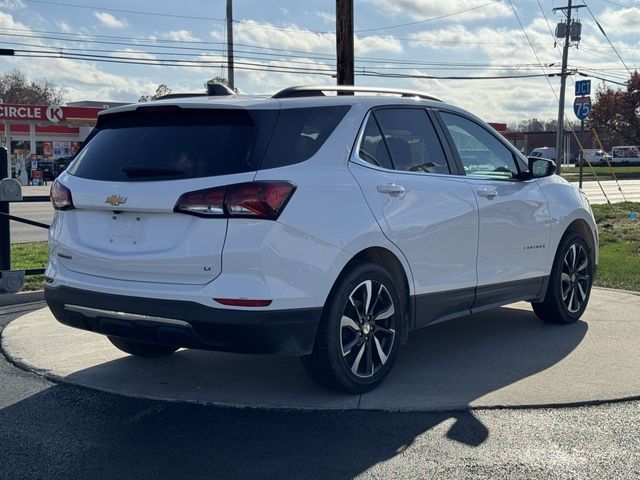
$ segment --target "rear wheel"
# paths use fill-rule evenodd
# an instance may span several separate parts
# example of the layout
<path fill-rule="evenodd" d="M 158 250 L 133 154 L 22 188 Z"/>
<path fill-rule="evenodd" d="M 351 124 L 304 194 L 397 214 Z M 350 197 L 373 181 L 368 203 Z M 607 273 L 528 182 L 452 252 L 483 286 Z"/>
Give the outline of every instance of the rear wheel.
<path fill-rule="evenodd" d="M 312 379 L 324 387 L 350 393 L 363 393 L 376 387 L 384 378 L 390 370 L 396 358 L 399 342 L 403 308 L 394 283 L 387 271 L 375 264 L 364 264 L 356 267 L 343 278 L 333 290 L 325 309 L 312 354 L 302 358 L 303 366 Z"/>
<path fill-rule="evenodd" d="M 594 265 L 592 252 L 585 240 L 578 233 L 572 233 L 565 236 L 559 246 L 554 262 L 544 302 L 532 302 L 533 310 L 539 318 L 547 322 L 568 324 L 577 321 L 586 309 L 593 280 Z"/>
<path fill-rule="evenodd" d="M 170 355 L 176 351 L 179 347 L 164 345 L 160 345 L 126 339 L 118 337 L 108 336 L 109 341 L 117 348 L 126 353 L 136 356 L 148 358 L 158 358 Z"/>

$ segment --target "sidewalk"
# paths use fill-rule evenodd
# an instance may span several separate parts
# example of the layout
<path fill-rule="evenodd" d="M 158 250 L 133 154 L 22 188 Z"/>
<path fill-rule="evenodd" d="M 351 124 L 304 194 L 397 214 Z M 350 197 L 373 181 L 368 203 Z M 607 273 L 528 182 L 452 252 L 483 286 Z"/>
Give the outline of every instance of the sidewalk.
<path fill-rule="evenodd" d="M 602 190 L 596 181 L 583 182 L 583 189 L 587 195 L 591 204 L 602 204 L 607 203 L 605 196 L 602 191 L 603 189 L 611 203 L 623 202 L 626 198 L 627 201 L 640 202 L 640 180 L 618 180 L 622 192 L 620 191 L 617 183 L 613 180 L 606 180 L 600 182 Z M 572 184 L 578 186 L 578 182 L 572 182 Z"/>

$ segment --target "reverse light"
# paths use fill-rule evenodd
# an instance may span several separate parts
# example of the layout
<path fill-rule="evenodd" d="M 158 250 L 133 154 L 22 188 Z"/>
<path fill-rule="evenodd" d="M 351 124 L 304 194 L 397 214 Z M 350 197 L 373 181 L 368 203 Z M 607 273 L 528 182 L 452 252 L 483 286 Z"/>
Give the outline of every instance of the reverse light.
<path fill-rule="evenodd" d="M 257 218 L 271 220 L 277 220 L 296 188 L 294 184 L 284 181 L 258 181 L 211 188 L 190 192 L 183 194 L 176 203 L 173 211 L 204 217 L 227 218 Z"/>
<path fill-rule="evenodd" d="M 50 198 L 54 209 L 59 210 L 69 210 L 75 208 L 73 203 L 71 191 L 58 180 L 55 180 L 51 187 L 50 194 Z"/>

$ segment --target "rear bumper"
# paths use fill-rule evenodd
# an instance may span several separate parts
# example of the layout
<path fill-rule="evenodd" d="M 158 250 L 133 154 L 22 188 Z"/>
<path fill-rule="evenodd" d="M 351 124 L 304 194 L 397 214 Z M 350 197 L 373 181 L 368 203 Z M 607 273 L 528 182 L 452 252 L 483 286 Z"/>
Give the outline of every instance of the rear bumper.
<path fill-rule="evenodd" d="M 243 310 L 215 308 L 188 301 L 158 299 L 109 294 L 66 287 L 53 287 L 45 286 L 45 299 L 55 318 L 65 325 L 111 336 L 188 348 L 244 353 L 304 355 L 312 352 L 322 308 L 279 310 Z"/>

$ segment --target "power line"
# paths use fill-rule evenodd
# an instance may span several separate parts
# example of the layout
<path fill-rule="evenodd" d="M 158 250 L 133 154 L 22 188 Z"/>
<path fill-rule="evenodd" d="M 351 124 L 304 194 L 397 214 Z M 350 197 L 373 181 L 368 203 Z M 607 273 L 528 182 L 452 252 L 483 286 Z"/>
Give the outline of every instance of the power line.
<path fill-rule="evenodd" d="M 535 57 L 539 64 L 542 71 L 546 73 L 543 65 L 537 53 L 534 48 L 526 31 L 523 25 L 511 0 L 508 0 L 510 6 L 524 34 Z M 548 84 L 557 100 L 558 100 L 558 96 L 548 76 L 544 74 Z"/>
<path fill-rule="evenodd" d="M 601 0 L 607 3 L 625 8 L 636 8 L 640 6 L 640 5 L 636 4 L 632 5 L 624 4 L 617 2 L 616 2 L 609 0 Z"/>
<path fill-rule="evenodd" d="M 603 35 L 607 40 L 609 44 L 614 51 L 621 62 L 627 70 L 631 77 L 632 73 L 620 55 L 618 51 L 610 40 L 604 29 L 598 21 L 588 5 L 584 2 L 585 6 Z"/>
<path fill-rule="evenodd" d="M 67 7 L 80 8 L 85 9 L 107 11 L 107 12 L 122 13 L 135 14 L 149 16 L 154 16 L 186 19 L 224 22 L 224 19 L 199 16 L 193 16 L 163 13 L 147 11 L 130 10 L 109 8 L 96 5 L 84 5 L 60 2 L 56 2 L 47 0 L 23 0 L 30 3 L 34 3 Z"/>
<path fill-rule="evenodd" d="M 584 72 L 578 72 L 578 74 L 585 77 L 589 77 L 598 79 L 606 82 L 624 86 L 627 86 L 627 83 L 618 82 L 599 76 L 593 74 L 589 74 Z"/>
<path fill-rule="evenodd" d="M 530 64 L 496 64 L 476 62 L 400 62 L 389 64 L 374 63 L 372 67 L 381 70 L 411 70 L 416 68 L 425 67 L 436 70 L 516 70 L 524 70 L 537 69 L 538 65 Z M 129 54 L 126 58 L 131 59 L 133 55 L 155 55 L 155 53 L 141 50 L 133 50 L 129 51 L 83 48 L 44 46 L 30 43 L 8 42 L 2 42 L 7 45 L 23 47 L 33 47 L 41 50 L 23 50 L 28 52 L 48 53 L 52 55 L 72 55 L 88 57 L 105 57 L 116 58 L 119 53 L 120 57 L 125 53 Z M 237 57 L 247 60 L 274 61 L 278 59 L 266 59 L 259 56 L 252 56 L 249 51 L 249 55 L 243 54 Z M 320 66 L 317 62 L 288 60 L 287 64 L 309 66 Z M 165 52 L 171 57 L 178 57 L 193 56 L 192 54 L 180 52 Z M 184 60 L 176 60 L 172 58 L 163 58 L 162 61 L 190 62 L 198 62 L 202 59 Z M 221 49 L 209 53 L 223 56 L 225 50 Z M 151 63 L 157 59 L 144 58 Z M 362 66 L 358 68 L 371 68 Z"/>
<path fill-rule="evenodd" d="M 73 53 L 69 54 L 52 52 L 43 50 L 16 50 L 14 56 L 28 58 L 41 58 L 75 60 L 142 65 L 202 68 L 227 64 L 224 59 L 208 61 L 200 60 L 151 59 L 139 57 L 130 57 L 84 54 Z M 361 76 L 372 76 L 388 78 L 414 78 L 448 80 L 480 80 L 503 79 L 516 79 L 533 78 L 556 74 L 528 74 L 484 76 L 439 76 L 420 74 L 386 73 L 360 68 L 355 73 Z M 263 64 L 248 62 L 236 62 L 237 68 L 247 70 L 270 71 L 280 73 L 313 74 L 327 75 L 332 76 L 336 74 L 334 69 L 289 67 L 285 65 Z"/>
<path fill-rule="evenodd" d="M 358 63 L 369 63 L 399 65 L 409 68 L 425 66 L 436 67 L 470 67 L 498 69 L 522 69 L 537 68 L 537 64 L 497 64 L 489 62 L 426 62 L 369 57 L 357 57 Z M 32 43 L 3 41 L 4 44 L 9 45 L 47 48 L 57 52 L 62 50 L 86 52 L 90 51 L 118 53 L 123 51 L 85 48 L 77 48 L 65 46 L 45 46 Z M 263 59 L 259 57 L 285 57 L 297 59 L 313 59 L 313 56 L 281 53 L 259 52 L 249 50 L 239 49 L 235 51 L 246 58 Z M 162 49 L 173 48 L 181 50 L 180 52 L 162 52 L 166 55 L 177 56 L 189 56 L 195 53 L 183 53 L 182 51 L 224 54 L 224 48 L 205 48 L 174 47 L 162 45 Z M 157 46 L 147 44 L 133 45 L 125 42 L 93 41 L 82 39 L 77 43 L 117 45 L 132 47 L 147 47 L 156 48 Z M 38 39 L 50 39 L 68 41 L 54 37 L 17 34 L 11 34 L 10 37 L 20 37 Z M 158 52 L 146 50 L 136 49 L 135 52 L 154 55 Z M 314 57 L 318 60 L 325 61 L 331 61 L 336 57 Z M 292 63 L 304 63 L 308 64 L 313 62 L 298 61 Z M 247 45 L 248 49 L 255 46 Z M 221 42 L 216 45 L 223 45 Z"/>
<path fill-rule="evenodd" d="M 490 5 L 503 2 L 505 0 L 495 0 L 484 4 L 454 12 L 430 18 L 417 21 L 383 27 L 365 29 L 361 29 L 355 30 L 355 33 L 368 32 L 372 31 L 387 30 L 391 29 L 407 27 L 434 21 L 454 16 L 471 11 L 483 8 Z"/>
<path fill-rule="evenodd" d="M 163 44 L 167 44 L 214 45 L 221 45 L 225 42 L 218 42 L 198 40 L 181 40 L 161 38 L 137 37 L 65 32 L 57 31 L 24 29 L 5 27 L 1 27 L 0 30 L 12 32 L 18 32 L 35 33 L 68 37 L 77 37 L 86 41 L 87 38 L 93 38 L 112 39 L 132 42 L 141 42 L 155 48 L 169 48 L 162 45 L 156 45 L 156 43 Z M 414 38 L 391 37 L 395 40 L 416 43 L 451 45 L 509 45 L 513 46 L 524 45 L 530 45 L 526 42 L 502 42 L 498 41 L 492 42 L 484 42 L 473 40 L 468 41 L 460 40 L 422 40 Z M 240 42 L 234 42 L 235 45 L 259 49 L 290 52 L 306 54 L 329 56 L 335 56 L 334 54 L 314 51 L 307 51 L 288 49 L 281 49 L 274 47 L 268 47 L 260 45 L 253 45 Z M 581 46 L 598 49 L 609 49 L 609 46 L 601 45 L 593 45 L 586 43 Z M 363 35 L 358 38 L 389 38 L 373 35 Z M 630 50 L 637 51 L 635 47 L 618 47 L 619 50 Z M 72 38 L 59 39 L 59 40 L 70 41 L 82 41 Z M 540 43 L 532 42 L 533 45 L 545 45 L 544 43 Z M 360 58 L 366 58 L 361 55 Z M 181 48 L 177 46 L 173 48 Z"/>

